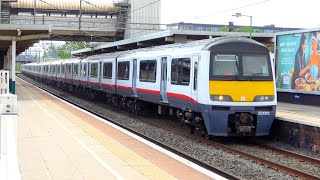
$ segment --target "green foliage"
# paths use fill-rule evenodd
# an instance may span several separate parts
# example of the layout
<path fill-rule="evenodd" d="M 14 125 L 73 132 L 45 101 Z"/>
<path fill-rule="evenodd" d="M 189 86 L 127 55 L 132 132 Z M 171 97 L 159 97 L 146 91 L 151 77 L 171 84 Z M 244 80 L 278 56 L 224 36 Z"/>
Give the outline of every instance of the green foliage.
<path fill-rule="evenodd" d="M 241 27 L 237 29 L 235 29 L 235 32 L 250 32 L 250 27 L 248 26 L 244 27 Z M 257 29 L 253 29 L 252 33 L 253 32 L 258 33 L 258 32 L 262 32 L 262 30 Z"/>
<path fill-rule="evenodd" d="M 67 59 L 71 57 L 71 51 L 73 51 L 85 48 L 87 47 L 87 42 L 81 41 L 66 41 L 65 44 L 57 46 L 53 45 L 49 46 L 49 47 L 44 53 L 44 58 L 52 58 L 63 59 Z"/>
<path fill-rule="evenodd" d="M 61 59 L 66 59 L 71 57 L 71 51 L 73 51 L 85 48 L 87 47 L 87 43 L 83 41 L 77 41 L 79 42 L 71 41 L 67 41 L 65 44 L 59 47 L 58 46 L 57 52 L 58 50 L 58 54 Z"/>
<path fill-rule="evenodd" d="M 250 27 L 248 26 L 244 26 L 246 27 L 241 27 L 234 30 L 233 32 L 250 32 Z M 219 28 L 218 31 L 221 32 L 229 32 L 229 27 L 227 26 L 223 26 Z M 262 30 L 258 29 L 253 29 L 253 31 L 251 32 L 258 33 L 262 32 Z"/>
<path fill-rule="evenodd" d="M 219 28 L 218 31 L 219 32 L 229 32 L 229 27 L 227 26 L 223 26 Z"/>
<path fill-rule="evenodd" d="M 49 49 L 45 49 L 44 52 L 43 58 L 58 58 L 57 51 L 57 47 L 53 44 L 52 44 L 47 48 Z"/>

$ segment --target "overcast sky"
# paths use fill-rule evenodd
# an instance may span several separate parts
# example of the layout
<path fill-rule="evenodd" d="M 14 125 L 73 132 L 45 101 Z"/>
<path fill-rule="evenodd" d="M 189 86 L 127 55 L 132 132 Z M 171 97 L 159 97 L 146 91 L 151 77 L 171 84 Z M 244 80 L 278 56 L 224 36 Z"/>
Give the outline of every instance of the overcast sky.
<path fill-rule="evenodd" d="M 138 0 L 145 4 L 145 6 L 157 4 L 161 2 L 162 7 L 161 23 L 166 24 L 170 23 L 185 22 L 213 24 L 228 24 L 229 21 L 233 21 L 237 25 L 247 25 L 250 23 L 249 18 L 243 17 L 239 18 L 231 16 L 236 13 L 240 13 L 253 16 L 253 26 L 261 26 L 273 24 L 279 27 L 288 27 L 311 28 L 320 27 L 320 0 Z M 96 2 L 112 2 L 112 0 L 85 0 L 94 4 Z"/>
<path fill-rule="evenodd" d="M 236 13 L 241 13 L 247 15 L 251 15 L 253 20 L 253 26 L 260 26 L 273 24 L 277 27 L 289 27 L 312 28 L 320 27 L 320 0 L 197 0 L 193 1 L 185 0 L 162 0 L 163 7 L 167 7 L 166 12 L 162 14 L 162 23 L 186 22 L 212 24 L 228 24 L 229 21 L 233 21 L 235 25 L 249 25 L 249 18 L 243 17 L 239 18 L 231 16 Z"/>

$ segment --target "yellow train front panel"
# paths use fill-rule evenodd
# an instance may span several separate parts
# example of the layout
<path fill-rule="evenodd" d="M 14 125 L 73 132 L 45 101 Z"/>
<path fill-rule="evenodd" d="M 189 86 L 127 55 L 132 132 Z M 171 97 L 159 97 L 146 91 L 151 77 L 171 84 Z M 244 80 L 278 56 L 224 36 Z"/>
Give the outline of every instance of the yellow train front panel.
<path fill-rule="evenodd" d="M 255 97 L 259 95 L 268 96 L 274 96 L 275 89 L 273 81 L 223 81 L 211 80 L 209 85 L 210 91 L 210 95 L 226 95 L 231 97 L 234 103 L 235 102 L 253 102 Z"/>

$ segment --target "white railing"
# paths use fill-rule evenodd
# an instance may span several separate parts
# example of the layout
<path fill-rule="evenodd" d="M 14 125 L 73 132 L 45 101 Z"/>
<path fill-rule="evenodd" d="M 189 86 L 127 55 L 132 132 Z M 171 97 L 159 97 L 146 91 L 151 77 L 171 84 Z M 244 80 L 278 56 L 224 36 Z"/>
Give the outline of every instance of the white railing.
<path fill-rule="evenodd" d="M 21 176 L 18 163 L 17 146 L 17 118 L 18 111 L 17 96 L 9 93 L 9 71 L 4 70 L 0 70 L 0 180 L 20 180 Z"/>
<path fill-rule="evenodd" d="M 0 94 L 8 94 L 9 92 L 9 71 L 5 70 L 0 70 Z"/>

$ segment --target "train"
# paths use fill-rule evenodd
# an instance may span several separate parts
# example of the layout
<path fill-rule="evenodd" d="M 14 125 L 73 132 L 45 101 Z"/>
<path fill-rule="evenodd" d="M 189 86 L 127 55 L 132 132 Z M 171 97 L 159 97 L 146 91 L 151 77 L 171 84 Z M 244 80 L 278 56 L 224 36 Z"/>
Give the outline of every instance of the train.
<path fill-rule="evenodd" d="M 49 83 L 61 88 L 65 88 L 77 94 L 93 97 L 98 95 L 107 102 L 131 112 L 139 112 L 148 107 L 154 107 L 155 113 L 177 116 L 181 123 L 190 127 L 190 132 L 208 136 L 226 136 L 252 137 L 269 135 L 275 116 L 277 101 L 273 60 L 270 59 L 270 50 L 262 44 L 254 40 L 243 37 L 218 37 L 209 39 L 123 51 L 89 56 L 81 59 L 71 59 L 37 63 L 22 64 L 22 72 L 25 76 Z"/>

